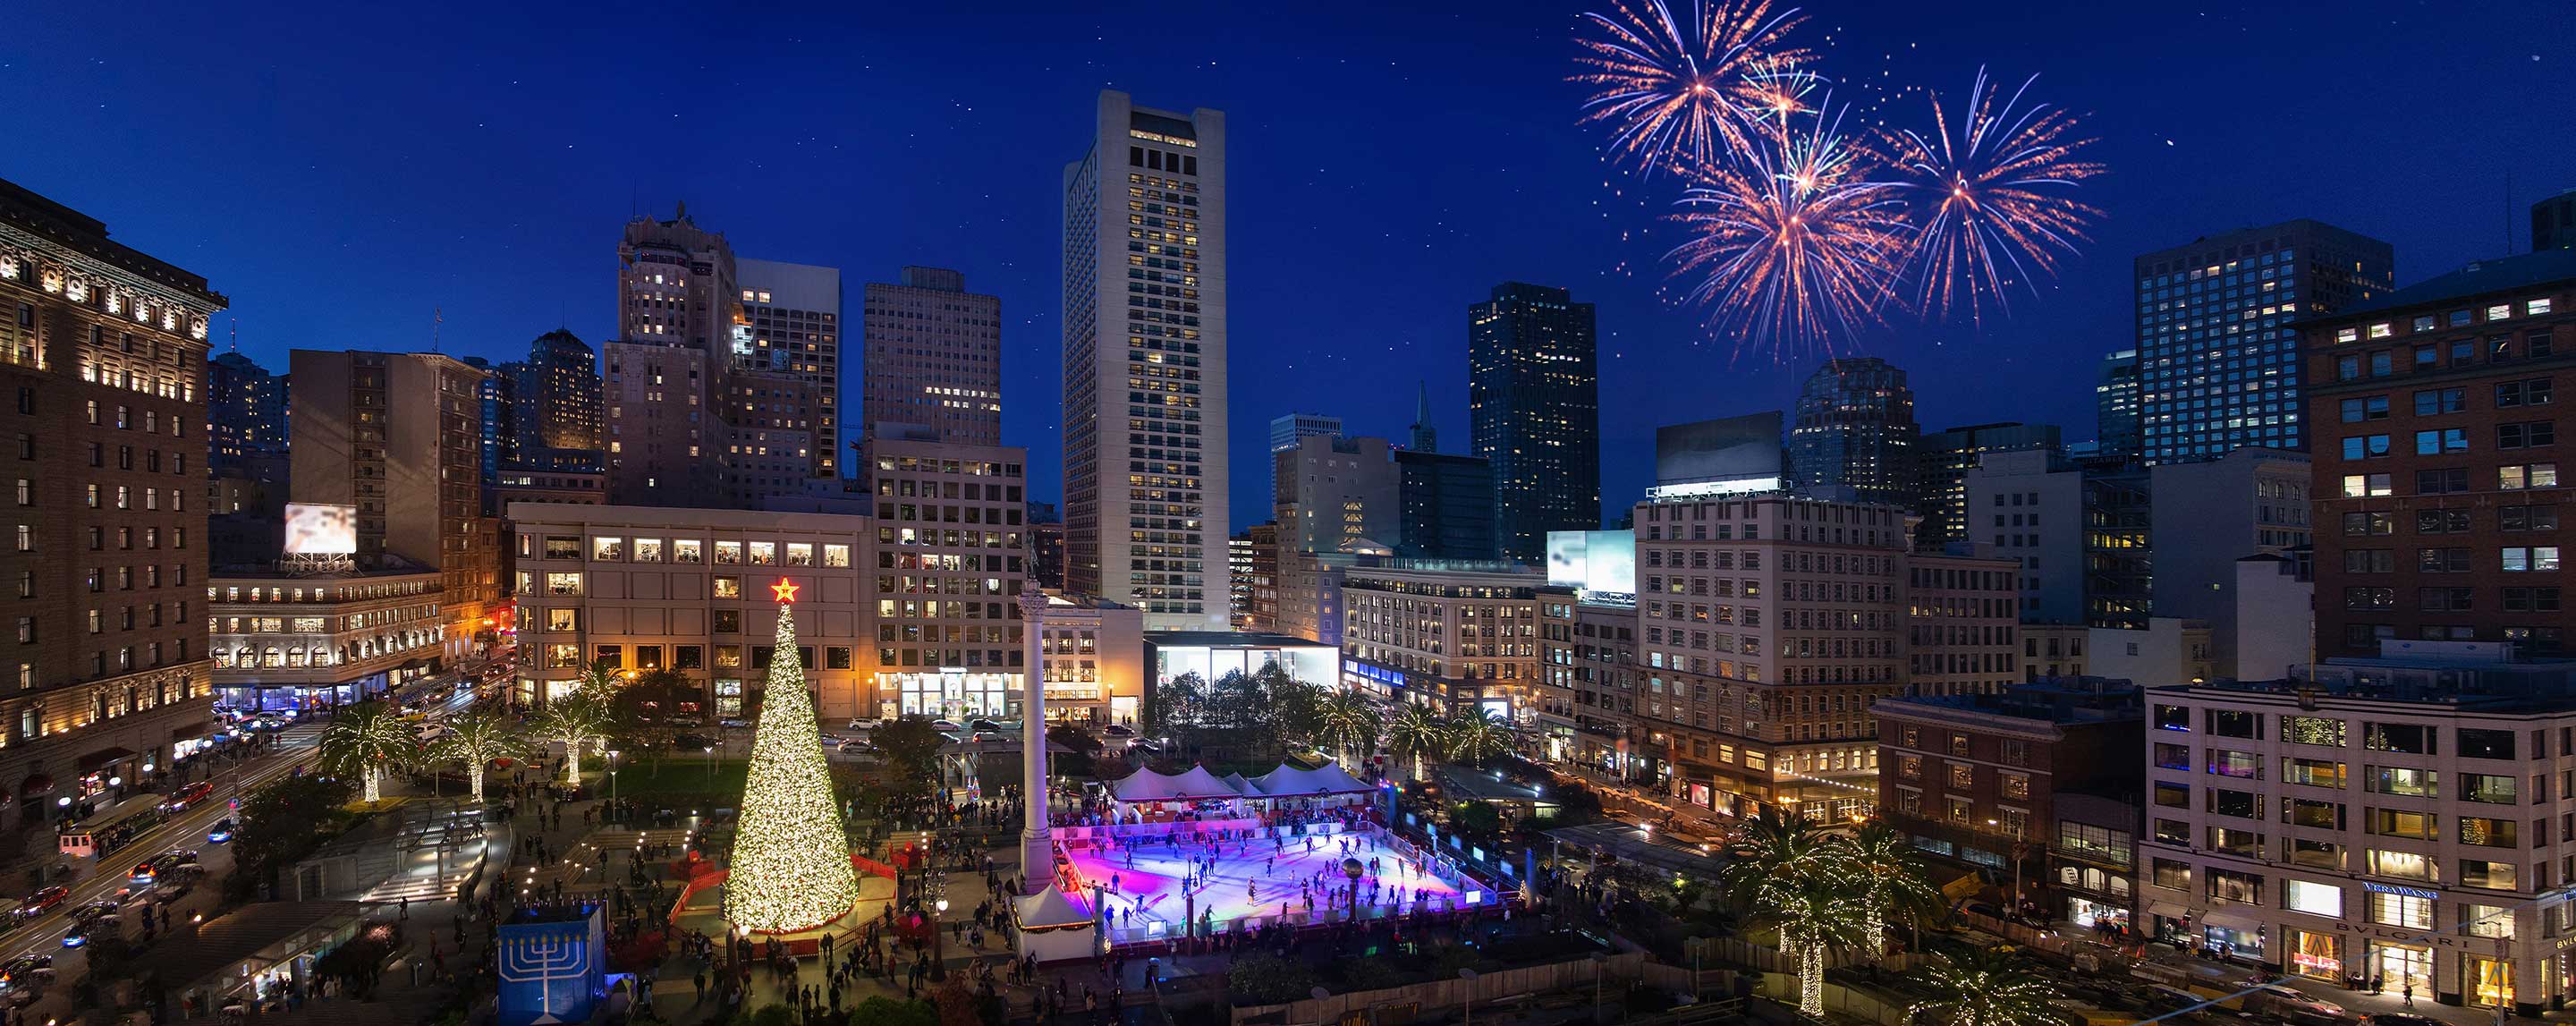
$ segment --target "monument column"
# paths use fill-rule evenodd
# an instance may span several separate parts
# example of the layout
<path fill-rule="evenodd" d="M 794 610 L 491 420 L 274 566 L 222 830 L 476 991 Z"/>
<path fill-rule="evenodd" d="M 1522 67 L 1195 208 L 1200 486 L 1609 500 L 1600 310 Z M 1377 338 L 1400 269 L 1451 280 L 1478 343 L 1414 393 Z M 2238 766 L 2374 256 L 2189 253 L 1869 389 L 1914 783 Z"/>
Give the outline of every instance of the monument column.
<path fill-rule="evenodd" d="M 1042 590 L 1031 586 L 1020 595 L 1024 641 L 1023 745 L 1024 749 L 1023 796 L 1025 822 L 1021 840 L 1023 891 L 1032 894 L 1047 887 L 1053 878 L 1053 857 L 1046 796 L 1046 730 L 1044 696 L 1043 619 L 1047 601 Z"/>

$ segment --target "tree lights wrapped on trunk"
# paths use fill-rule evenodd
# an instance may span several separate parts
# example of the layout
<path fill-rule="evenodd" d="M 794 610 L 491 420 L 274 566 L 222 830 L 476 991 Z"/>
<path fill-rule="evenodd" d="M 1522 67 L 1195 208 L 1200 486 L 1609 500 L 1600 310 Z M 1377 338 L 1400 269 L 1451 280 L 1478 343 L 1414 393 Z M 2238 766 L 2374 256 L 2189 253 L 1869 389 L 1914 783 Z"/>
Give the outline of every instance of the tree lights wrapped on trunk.
<path fill-rule="evenodd" d="M 782 580 L 772 588 L 781 605 L 764 703 L 757 725 L 726 894 L 731 921 L 754 932 L 783 933 L 819 927 L 848 913 L 859 898 L 858 882 L 821 747 L 815 711 L 805 684 L 792 615 L 795 585 Z"/>

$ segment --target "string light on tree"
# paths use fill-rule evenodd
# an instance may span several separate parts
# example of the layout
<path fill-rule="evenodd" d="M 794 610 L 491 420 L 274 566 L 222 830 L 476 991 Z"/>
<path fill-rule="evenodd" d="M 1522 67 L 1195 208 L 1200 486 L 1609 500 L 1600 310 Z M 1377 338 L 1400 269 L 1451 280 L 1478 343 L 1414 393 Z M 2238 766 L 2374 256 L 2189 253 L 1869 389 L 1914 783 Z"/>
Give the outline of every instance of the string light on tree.
<path fill-rule="evenodd" d="M 781 933 L 815 928 L 846 915 L 858 900 L 858 883 L 821 748 L 815 710 L 806 688 L 792 614 L 797 586 L 784 578 L 771 587 L 780 606 L 765 696 L 756 731 L 731 871 L 725 888 L 732 922 L 756 932 Z"/>

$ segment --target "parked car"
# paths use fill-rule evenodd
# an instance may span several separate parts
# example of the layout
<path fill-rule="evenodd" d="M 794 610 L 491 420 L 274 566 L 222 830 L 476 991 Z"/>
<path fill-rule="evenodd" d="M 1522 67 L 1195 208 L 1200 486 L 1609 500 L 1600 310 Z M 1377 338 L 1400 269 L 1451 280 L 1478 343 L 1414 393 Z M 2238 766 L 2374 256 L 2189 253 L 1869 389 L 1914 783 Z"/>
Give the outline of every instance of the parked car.
<path fill-rule="evenodd" d="M 207 835 L 208 844 L 223 844 L 231 842 L 234 838 L 235 824 L 231 818 L 226 818 L 218 821 L 209 831 Z"/>
<path fill-rule="evenodd" d="M 1123 724 L 1110 724 L 1104 728 L 1104 734 L 1113 737 L 1131 737 L 1136 736 L 1137 732 L 1134 727 Z"/>
<path fill-rule="evenodd" d="M 978 718 L 970 721 L 968 725 L 974 732 L 999 732 L 1002 728 L 995 720 Z"/>
<path fill-rule="evenodd" d="M 680 751 L 701 750 L 720 746 L 721 742 L 714 738 L 694 733 L 682 733 L 673 737 L 673 746 Z"/>
<path fill-rule="evenodd" d="M 719 726 L 724 729 L 748 729 L 751 725 L 749 721 L 738 718 L 727 718 L 719 721 Z"/>
<path fill-rule="evenodd" d="M 945 733 L 957 733 L 962 732 L 964 728 L 954 721 L 946 719 L 933 720 L 932 726 L 935 730 Z"/>
<path fill-rule="evenodd" d="M 26 916 L 40 915 L 53 909 L 63 903 L 69 896 L 68 888 L 61 886 L 50 886 L 36 891 L 23 900 L 18 910 L 18 914 Z"/>
<path fill-rule="evenodd" d="M 861 732 L 874 730 L 881 722 L 872 718 L 855 718 L 848 721 L 845 729 L 854 732 Z"/>

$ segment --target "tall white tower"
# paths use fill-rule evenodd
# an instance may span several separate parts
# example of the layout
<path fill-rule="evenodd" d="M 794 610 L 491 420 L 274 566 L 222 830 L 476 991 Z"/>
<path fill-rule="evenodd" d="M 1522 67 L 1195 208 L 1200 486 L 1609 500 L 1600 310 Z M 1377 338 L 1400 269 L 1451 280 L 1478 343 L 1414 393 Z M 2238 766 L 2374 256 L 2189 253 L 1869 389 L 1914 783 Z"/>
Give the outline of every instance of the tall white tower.
<path fill-rule="evenodd" d="M 1226 629 L 1229 587 L 1226 541 L 1229 497 L 1226 357 L 1224 116 L 1203 108 L 1185 114 L 1136 107 L 1125 92 L 1099 94 L 1093 144 L 1064 171 L 1063 313 L 1066 579 L 1070 590 L 1142 608 L 1147 630 Z"/>

